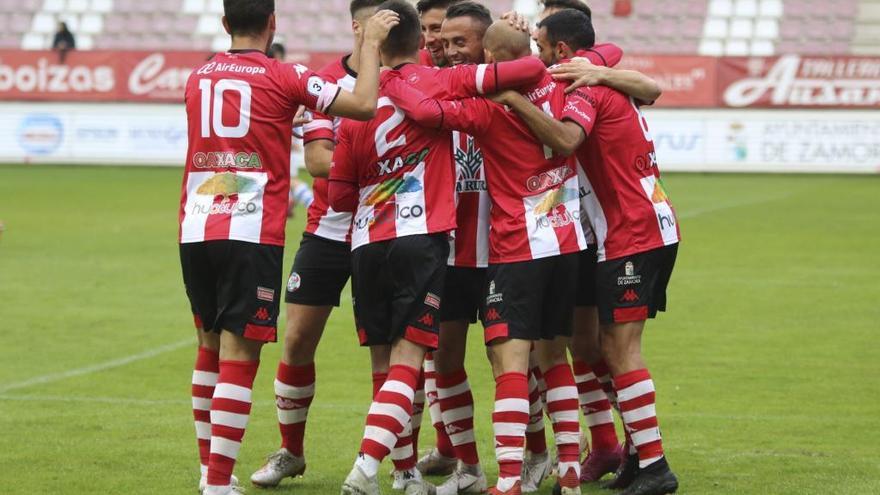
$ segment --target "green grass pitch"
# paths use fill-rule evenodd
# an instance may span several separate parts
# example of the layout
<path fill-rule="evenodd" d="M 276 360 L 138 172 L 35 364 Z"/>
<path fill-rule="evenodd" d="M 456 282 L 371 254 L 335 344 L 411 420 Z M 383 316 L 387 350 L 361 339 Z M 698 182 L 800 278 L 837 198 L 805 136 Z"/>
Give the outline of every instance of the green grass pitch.
<path fill-rule="evenodd" d="M 680 215 L 684 240 L 670 290 L 670 312 L 648 325 L 645 350 L 658 390 L 658 410 L 669 460 L 681 479 L 681 494 L 880 494 L 880 347 L 876 341 L 880 319 L 880 181 L 875 177 L 668 174 L 665 185 Z M 6 224 L 0 244 L 0 491 L 9 494 L 195 494 L 198 471 L 189 395 L 194 333 L 179 271 L 176 241 L 180 171 L 170 169 L 0 166 L 0 220 Z M 355 343 L 349 298 L 332 316 L 319 352 L 317 396 L 311 410 L 306 449 L 309 468 L 304 479 L 285 481 L 277 493 L 336 494 L 357 450 L 370 394 L 368 354 Z M 236 473 L 245 480 L 279 444 L 271 385 L 281 346 L 267 345 L 255 388 L 255 404 Z M 491 480 L 495 475 L 491 436 L 492 383 L 478 328 L 470 332 L 469 371 L 475 394 L 480 453 Z M 289 268 L 303 225 L 304 211 L 289 225 L 285 267 Z M 433 444 L 433 432 L 426 419 L 420 446 Z M 383 492 L 390 493 L 390 478 L 383 476 Z M 589 486 L 584 493 L 603 493 Z M 550 494 L 549 481 L 540 493 Z"/>

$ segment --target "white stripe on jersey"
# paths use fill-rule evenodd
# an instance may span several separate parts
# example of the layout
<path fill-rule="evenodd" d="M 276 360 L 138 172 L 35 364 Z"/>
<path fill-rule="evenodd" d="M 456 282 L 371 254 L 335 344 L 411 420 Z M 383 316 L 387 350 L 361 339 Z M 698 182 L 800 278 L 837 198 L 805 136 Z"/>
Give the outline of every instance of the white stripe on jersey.
<path fill-rule="evenodd" d="M 589 202 L 591 198 L 595 200 L 595 191 L 593 190 L 584 170 L 579 161 L 575 160 L 579 184 L 579 193 L 581 206 L 580 215 L 581 224 L 584 232 L 585 239 L 588 244 L 597 244 L 597 239 L 591 221 L 589 213 Z"/>
<path fill-rule="evenodd" d="M 484 94 L 484 83 L 485 73 L 487 69 L 487 64 L 481 64 L 477 66 L 476 77 L 476 87 L 478 94 Z"/>
<path fill-rule="evenodd" d="M 237 205 L 242 206 L 233 210 L 230 223 L 229 239 L 256 243 L 260 243 L 263 215 L 263 199 L 265 188 L 268 182 L 268 175 L 264 172 L 237 172 L 236 176 L 250 178 L 257 183 L 259 188 L 255 191 L 239 192 Z"/>
<path fill-rule="evenodd" d="M 558 187 L 523 199 L 528 237 L 532 259 L 539 259 L 561 254 L 559 240 L 554 226 L 565 226 L 572 225 L 575 230 L 578 244 L 581 250 L 586 249 L 586 242 L 584 238 L 583 229 L 577 216 L 580 211 L 580 203 L 578 181 L 577 175 L 573 175 Z M 564 215 L 555 215 L 551 218 L 546 215 L 559 205 L 564 205 Z"/>
<path fill-rule="evenodd" d="M 581 175 L 583 169 L 578 162 L 579 177 L 587 189 L 591 193 L 581 198 L 581 204 L 586 210 L 590 224 L 595 235 L 598 248 L 598 261 L 605 261 L 606 255 L 604 243 L 607 238 L 608 230 L 607 220 L 601 205 L 595 193 L 595 190 L 586 174 Z"/>
<path fill-rule="evenodd" d="M 352 215 L 345 212 L 342 213 L 334 211 L 329 205 L 327 211 L 319 220 L 319 224 L 315 230 L 314 235 L 327 239 L 346 242 L 350 228 Z"/>
<path fill-rule="evenodd" d="M 478 220 L 477 233 L 477 260 L 477 267 L 488 267 L 489 253 L 489 224 L 491 204 L 491 199 L 488 192 L 481 192 L 480 196 Z"/>
<path fill-rule="evenodd" d="M 199 212 L 210 210 L 214 198 L 196 194 L 196 189 L 213 175 L 213 172 L 190 172 L 187 177 L 186 194 L 187 201 L 184 207 L 184 216 L 181 226 L 181 243 L 203 242 L 205 235 L 205 225 L 207 221 L 207 214 L 199 214 Z"/>
<path fill-rule="evenodd" d="M 656 176 L 652 176 L 643 177 L 640 181 L 645 192 L 655 211 L 659 229 L 665 246 L 679 242 L 678 232 L 676 226 L 677 221 L 674 213 L 662 190 L 662 186 L 656 182 Z M 654 201 L 655 190 L 659 188 L 663 197 L 662 201 L 658 202 Z"/>
<path fill-rule="evenodd" d="M 395 223 L 396 231 L 396 237 L 424 234 L 428 234 L 426 201 L 425 196 L 425 161 L 417 165 L 414 169 L 403 176 L 405 184 L 410 182 L 414 177 L 417 181 L 418 186 L 416 191 L 405 191 L 401 189 L 395 194 L 395 199 L 397 211 Z"/>

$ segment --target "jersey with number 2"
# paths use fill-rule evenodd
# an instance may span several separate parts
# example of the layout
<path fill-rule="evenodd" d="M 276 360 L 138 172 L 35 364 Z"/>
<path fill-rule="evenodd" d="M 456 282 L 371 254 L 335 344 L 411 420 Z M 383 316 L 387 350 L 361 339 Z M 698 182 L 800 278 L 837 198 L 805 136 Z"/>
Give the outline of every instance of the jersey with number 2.
<path fill-rule="evenodd" d="M 185 96 L 188 124 L 188 144 L 180 207 L 180 243 L 187 243 L 217 240 L 232 240 L 283 246 L 290 178 L 291 123 L 299 104 L 325 113 L 338 94 L 339 88 L 303 66 L 281 63 L 256 50 L 220 53 L 192 73 L 187 83 Z"/>

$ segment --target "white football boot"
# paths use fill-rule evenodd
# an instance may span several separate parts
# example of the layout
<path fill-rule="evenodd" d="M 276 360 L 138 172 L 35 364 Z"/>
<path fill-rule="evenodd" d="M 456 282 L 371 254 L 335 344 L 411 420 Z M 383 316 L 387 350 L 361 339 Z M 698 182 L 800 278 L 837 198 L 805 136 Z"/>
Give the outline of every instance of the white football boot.
<path fill-rule="evenodd" d="M 202 466 L 198 492 L 203 495 L 207 487 L 207 468 L 204 466 Z M 239 487 L 239 481 L 235 475 L 232 475 L 230 482 L 232 487 Z"/>
<path fill-rule="evenodd" d="M 341 491 L 341 495 L 380 495 L 379 486 L 377 477 L 368 477 L 356 466 L 354 466 L 342 485 Z"/>
<path fill-rule="evenodd" d="M 433 495 L 435 492 L 434 487 L 423 479 L 422 475 L 416 468 L 405 471 L 394 471 L 392 489 L 397 490 L 402 490 L 407 495 Z"/>
<path fill-rule="evenodd" d="M 285 477 L 294 477 L 303 475 L 306 469 L 306 463 L 304 457 L 298 457 L 293 455 L 286 449 L 282 448 L 268 457 L 266 463 L 258 470 L 251 475 L 251 482 L 258 487 L 276 487 Z"/>
<path fill-rule="evenodd" d="M 234 485 L 229 485 L 221 487 L 215 486 L 210 486 L 206 487 L 202 493 L 204 495 L 244 495 L 244 491 L 241 487 Z"/>
<path fill-rule="evenodd" d="M 480 466 L 467 466 L 460 462 L 457 468 L 444 483 L 436 487 L 436 495 L 451 495 L 477 493 L 485 493 L 488 488 L 487 480 Z"/>
<path fill-rule="evenodd" d="M 438 476 L 446 476 L 452 474 L 456 468 L 457 464 L 457 459 L 453 457 L 448 457 L 444 456 L 434 447 L 430 452 L 419 459 L 416 466 L 422 475 L 429 476 L 437 475 Z"/>
<path fill-rule="evenodd" d="M 537 492 L 541 484 L 551 473 L 553 465 L 548 451 L 541 454 L 535 454 L 529 453 L 523 463 L 522 468 L 522 493 L 533 493 Z"/>

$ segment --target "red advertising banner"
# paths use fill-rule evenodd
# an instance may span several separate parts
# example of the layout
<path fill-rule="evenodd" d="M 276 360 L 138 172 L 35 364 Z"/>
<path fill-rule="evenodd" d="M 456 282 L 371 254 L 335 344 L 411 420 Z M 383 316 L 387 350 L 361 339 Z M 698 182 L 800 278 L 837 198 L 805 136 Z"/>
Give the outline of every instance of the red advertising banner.
<path fill-rule="evenodd" d="M 182 102 L 186 82 L 192 70 L 202 64 L 212 55 L 208 52 L 180 51 L 71 51 L 62 63 L 57 53 L 48 51 L 0 50 L 0 100 L 119 102 L 124 101 Z M 288 59 L 292 62 L 303 63 L 316 70 L 321 68 L 340 55 L 334 53 L 322 54 L 292 53 Z"/>
<path fill-rule="evenodd" d="M 688 56 L 651 56 L 625 55 L 618 68 L 634 70 L 641 72 L 656 80 L 663 91 L 663 95 L 655 104 L 659 107 L 714 107 L 718 105 L 717 90 L 717 67 L 716 60 L 710 57 Z"/>
<path fill-rule="evenodd" d="M 859 57 L 786 55 L 779 57 L 763 58 L 759 57 L 727 58 L 718 59 L 720 84 L 718 90 L 721 106 L 731 107 L 810 108 L 880 108 L 880 57 Z"/>

